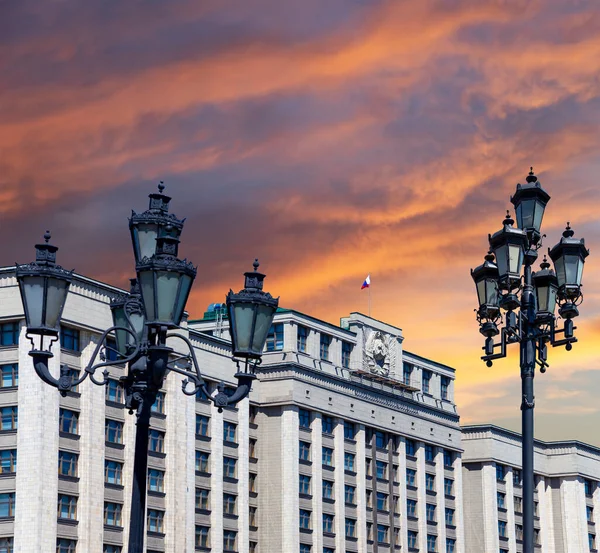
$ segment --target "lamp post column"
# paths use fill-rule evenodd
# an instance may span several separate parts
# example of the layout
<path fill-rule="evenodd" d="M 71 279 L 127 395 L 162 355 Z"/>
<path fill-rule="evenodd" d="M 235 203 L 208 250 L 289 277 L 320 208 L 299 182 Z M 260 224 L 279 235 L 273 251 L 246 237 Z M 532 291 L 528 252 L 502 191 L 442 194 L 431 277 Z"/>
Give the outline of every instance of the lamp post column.
<path fill-rule="evenodd" d="M 522 386 L 522 401 L 521 405 L 522 417 L 522 458 L 523 480 L 523 553 L 534 553 L 534 521 L 533 517 L 534 499 L 534 385 L 533 387 L 536 362 L 536 329 L 535 324 L 536 310 L 532 279 L 532 265 L 538 255 L 530 249 L 525 255 L 524 287 L 521 299 L 521 313 L 522 335 L 520 347 L 520 363 Z"/>

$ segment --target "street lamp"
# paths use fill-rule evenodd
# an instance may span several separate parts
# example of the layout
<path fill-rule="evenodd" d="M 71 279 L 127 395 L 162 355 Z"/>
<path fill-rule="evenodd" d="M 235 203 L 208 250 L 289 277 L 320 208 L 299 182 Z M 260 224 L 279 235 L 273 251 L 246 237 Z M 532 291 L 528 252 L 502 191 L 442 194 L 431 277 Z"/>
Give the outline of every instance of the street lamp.
<path fill-rule="evenodd" d="M 231 290 L 226 299 L 230 310 L 233 358 L 238 365 L 237 387 L 231 395 L 226 394 L 224 384 L 220 383 L 216 394 L 211 396 L 201 373 L 191 342 L 180 334 L 168 332 L 179 327 L 197 270 L 190 262 L 178 258 L 178 245 L 184 222 L 168 212 L 169 197 L 163 194 L 164 186 L 161 181 L 158 194 L 150 194 L 150 209 L 141 214 L 131 213 L 130 228 L 136 266 L 137 279 L 132 279 L 130 292 L 114 299 L 110 304 L 114 325 L 103 333 L 82 376 L 76 380 L 70 376 L 68 366 L 61 366 L 59 379 L 53 376 L 48 367 L 52 344 L 58 340 L 61 316 L 73 274 L 56 265 L 57 247 L 49 244 L 50 234 L 45 232 L 45 243 L 36 245 L 36 261 L 16 268 L 24 309 L 34 368 L 41 379 L 64 395 L 89 377 L 95 385 L 108 385 L 108 370 L 104 370 L 101 379 L 96 376 L 97 370 L 116 363 L 107 359 L 107 350 L 118 355 L 118 362 L 128 364 L 127 375 L 121 378 L 120 383 L 124 390 L 126 408 L 137 416 L 128 553 L 143 553 L 146 500 L 147 468 L 151 408 L 168 372 L 176 372 L 186 377 L 182 385 L 183 393 L 192 397 L 201 392 L 221 410 L 225 406 L 234 405 L 249 394 L 256 366 L 260 364 L 266 338 L 279 301 L 262 290 L 265 275 L 257 272 L 258 260 L 254 265 L 254 272 L 246 272 L 246 287 L 236 295 Z M 188 351 L 182 355 L 166 344 L 168 339 L 183 341 Z M 114 335 L 117 347 L 109 345 L 108 338 Z M 240 359 L 245 361 L 244 371 L 239 370 Z"/>
<path fill-rule="evenodd" d="M 523 479 L 523 553 L 534 553 L 534 432 L 534 405 L 533 382 L 536 365 L 545 373 L 547 366 L 547 344 L 565 346 L 568 351 L 577 340 L 574 336 L 573 318 L 579 315 L 577 307 L 582 302 L 581 281 L 585 259 L 589 254 L 583 239 L 572 238 L 574 234 L 568 223 L 560 242 L 548 251 L 554 265 L 553 271 L 545 256 L 539 271 L 533 272 L 532 268 L 542 244 L 541 223 L 550 195 L 544 191 L 532 168 L 524 185 L 518 184 L 515 195 L 510 198 L 516 210 L 518 228 L 513 228 L 514 222 L 508 211 L 501 230 L 489 236 L 490 246 L 496 256 L 496 265 L 492 263 L 494 258 L 488 255 L 484 264 L 471 272 L 477 288 L 479 307 L 477 315 L 481 333 L 485 336 L 484 355 L 482 359 L 491 367 L 493 360 L 506 356 L 507 344 L 520 343 L 520 368 L 522 384 L 522 457 Z M 554 314 L 558 303 L 558 316 L 564 320 L 563 328 L 558 328 L 558 317 Z M 506 311 L 503 327 L 499 330 L 497 326 L 502 320 L 500 309 Z M 499 334 L 501 339 L 495 344 L 494 337 Z M 497 264 L 497 273 L 493 270 Z"/>

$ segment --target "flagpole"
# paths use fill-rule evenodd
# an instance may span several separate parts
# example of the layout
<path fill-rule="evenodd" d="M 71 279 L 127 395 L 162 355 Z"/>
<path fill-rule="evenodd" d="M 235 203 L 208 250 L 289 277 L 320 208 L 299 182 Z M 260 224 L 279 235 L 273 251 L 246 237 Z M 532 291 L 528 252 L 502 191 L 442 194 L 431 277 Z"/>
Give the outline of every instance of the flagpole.
<path fill-rule="evenodd" d="M 368 291 L 368 314 L 370 318 L 371 316 L 371 287 L 369 284 Z"/>

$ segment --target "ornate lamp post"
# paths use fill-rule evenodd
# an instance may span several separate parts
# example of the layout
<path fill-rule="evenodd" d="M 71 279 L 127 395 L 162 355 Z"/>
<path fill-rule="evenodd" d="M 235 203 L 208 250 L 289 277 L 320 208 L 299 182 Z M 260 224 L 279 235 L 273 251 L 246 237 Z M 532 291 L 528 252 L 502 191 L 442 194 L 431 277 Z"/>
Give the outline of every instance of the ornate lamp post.
<path fill-rule="evenodd" d="M 518 228 L 513 227 L 514 221 L 507 212 L 502 229 L 489 237 L 491 250 L 483 264 L 471 272 L 477 288 L 479 305 L 477 316 L 481 332 L 485 337 L 484 355 L 482 359 L 491 367 L 494 359 L 505 357 L 507 344 L 520 343 L 520 368 L 522 384 L 522 458 L 523 480 L 523 553 L 534 553 L 534 403 L 533 382 L 536 365 L 545 373 L 547 366 L 547 345 L 564 346 L 569 351 L 575 341 L 573 320 L 579 313 L 577 307 L 582 302 L 581 281 L 585 259 L 589 254 L 583 239 L 575 239 L 568 223 L 559 243 L 548 251 L 556 271 L 551 270 L 545 256 L 539 271 L 533 272 L 532 268 L 542 244 L 541 225 L 545 208 L 551 196 L 543 190 L 532 169 L 527 177 L 525 186 L 518 183 L 516 193 L 511 199 L 516 211 Z M 558 303 L 558 317 L 564 319 L 563 328 L 559 329 L 558 318 L 554 313 Z M 498 325 L 502 323 L 501 309 L 505 311 L 504 326 L 499 330 Z M 494 338 L 499 334 L 501 339 L 495 344 Z"/>
<path fill-rule="evenodd" d="M 66 366 L 61 366 L 59 379 L 52 376 L 48 366 L 52 344 L 58 340 L 62 313 L 73 274 L 56 265 L 57 247 L 49 244 L 50 234 L 45 233 L 45 243 L 36 245 L 36 261 L 16 268 L 24 309 L 34 368 L 43 381 L 59 390 L 63 395 L 89 377 L 93 383 L 102 386 L 108 383 L 108 370 L 104 369 L 101 380 L 96 375 L 97 369 L 116 363 L 105 358 L 109 349 L 118 355 L 118 362 L 128 364 L 128 374 L 119 381 L 124 388 L 126 408 L 137 414 L 133 481 L 128 552 L 143 553 L 146 500 L 147 465 L 151 408 L 167 374 L 172 371 L 185 376 L 182 387 L 183 393 L 192 397 L 201 390 L 220 410 L 227 405 L 234 405 L 249 394 L 256 366 L 260 364 L 263 349 L 279 300 L 262 291 L 265 275 L 257 272 L 259 261 L 254 261 L 254 271 L 245 273 L 246 287 L 236 295 L 230 291 L 226 298 L 229 311 L 233 358 L 236 362 L 245 361 L 244 369 L 235 374 L 239 384 L 232 395 L 225 394 L 222 382 L 216 395 L 211 396 L 202 377 L 191 342 L 180 334 L 168 332 L 179 327 L 196 272 L 192 264 L 177 257 L 179 240 L 185 222 L 168 213 L 169 198 L 163 194 L 164 186 L 161 181 L 158 194 L 150 194 L 150 209 L 142 214 L 131 213 L 130 227 L 136 265 L 137 279 L 132 279 L 130 293 L 114 299 L 111 304 L 114 325 L 103 333 L 83 374 L 79 379 L 72 379 Z M 184 343 L 188 351 L 182 356 L 166 343 L 168 339 L 178 339 Z M 116 348 L 108 346 L 108 337 L 115 335 Z"/>

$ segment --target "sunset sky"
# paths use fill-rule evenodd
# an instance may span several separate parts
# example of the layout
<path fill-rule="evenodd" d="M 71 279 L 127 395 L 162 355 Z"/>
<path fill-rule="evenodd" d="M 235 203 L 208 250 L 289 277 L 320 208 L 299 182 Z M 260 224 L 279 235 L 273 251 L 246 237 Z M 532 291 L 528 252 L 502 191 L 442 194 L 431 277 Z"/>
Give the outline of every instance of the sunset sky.
<path fill-rule="evenodd" d="M 367 292 L 359 289 L 367 273 L 371 273 L 372 316 L 403 328 L 405 349 L 457 368 L 457 397 L 462 423 L 491 422 L 519 430 L 520 385 L 517 352 L 488 369 L 479 359 L 483 342 L 475 319 L 476 295 L 468 269 L 480 264 L 487 249 L 487 234 L 498 230 L 517 182 L 524 182 L 531 164 L 551 198 L 544 221 L 545 247 L 555 245 L 567 221 L 591 250 L 584 272 L 584 298 L 573 351 L 550 350 L 548 373 L 536 377 L 536 435 L 543 439 L 577 438 L 600 446 L 600 349 L 600 187 L 600 12 L 596 0 L 359 0 L 45 1 L 24 0 L 0 3 L 0 219 L 3 233 L 0 265 L 29 261 L 45 229 L 51 229 L 62 266 L 121 287 L 134 272 L 127 222 L 131 209 L 142 212 L 159 179 L 165 181 L 174 213 L 187 219 L 180 252 L 200 268 L 188 307 L 191 317 L 199 317 L 209 302 L 222 301 L 229 288 L 237 289 L 256 255 L 267 275 L 266 289 L 281 297 L 281 304 L 333 322 L 353 311 L 367 312 Z"/>

